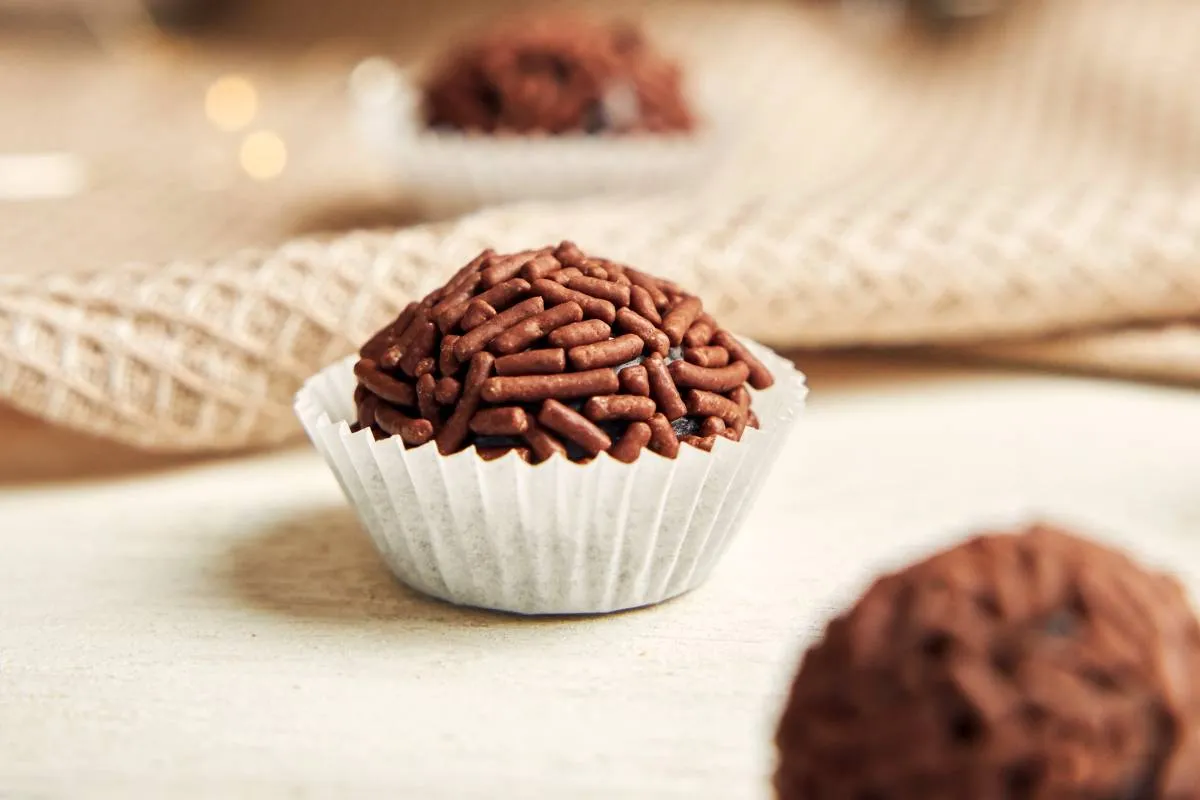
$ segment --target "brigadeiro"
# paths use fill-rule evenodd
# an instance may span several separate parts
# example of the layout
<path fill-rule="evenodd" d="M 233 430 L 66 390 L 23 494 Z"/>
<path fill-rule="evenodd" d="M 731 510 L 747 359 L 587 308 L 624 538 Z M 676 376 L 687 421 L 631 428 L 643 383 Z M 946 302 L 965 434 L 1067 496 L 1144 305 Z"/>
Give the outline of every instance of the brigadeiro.
<path fill-rule="evenodd" d="M 805 382 L 789 361 L 720 327 L 697 297 L 674 283 L 563 243 L 506 255 L 486 250 L 453 274 L 447 283 L 406 308 L 362 347 L 358 356 L 333 365 L 310 380 L 297 396 L 296 411 L 396 574 L 414 588 L 454 602 L 527 613 L 594 613 L 655 603 L 696 587 L 709 573 L 745 516 L 804 401 Z"/>
<path fill-rule="evenodd" d="M 526 461 L 540 462 L 557 454 L 586 462 L 603 451 L 619 461 L 633 462 L 645 447 L 665 457 L 676 458 L 681 443 L 711 451 L 718 436 L 738 442 L 747 427 L 758 427 L 749 389 L 768 390 L 775 380 L 763 362 L 704 311 L 701 300 L 672 284 L 610 260 L 588 257 L 572 243 L 506 255 L 485 251 L 459 271 L 449 283 L 407 308 L 363 347 L 355 367 L 357 427 L 370 428 L 380 438 L 395 434 L 410 448 L 434 440 L 443 456 L 472 446 L 485 459 L 513 452 Z"/>
<path fill-rule="evenodd" d="M 424 87 L 424 114 L 430 127 L 494 134 L 568 134 L 677 133 L 691 130 L 695 120 L 684 93 L 679 65 L 657 53 L 637 28 L 629 23 L 602 24 L 565 16 L 527 18 L 499 25 L 453 47 L 433 69 Z"/>
<path fill-rule="evenodd" d="M 834 620 L 804 658 L 776 736 L 779 758 L 776 786 L 779 800 L 1192 800 L 1200 797 L 1200 690 L 1200 629 L 1183 590 L 1172 577 L 1144 569 L 1120 553 L 1058 529 L 1038 525 L 1016 533 L 983 535 L 875 582 L 851 610 Z"/>

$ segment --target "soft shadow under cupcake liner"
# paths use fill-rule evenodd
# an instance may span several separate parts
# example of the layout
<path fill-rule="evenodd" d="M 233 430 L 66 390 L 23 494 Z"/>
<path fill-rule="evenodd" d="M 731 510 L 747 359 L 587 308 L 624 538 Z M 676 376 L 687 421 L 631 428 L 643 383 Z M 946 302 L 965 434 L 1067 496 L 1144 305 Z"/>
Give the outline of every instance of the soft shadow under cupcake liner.
<path fill-rule="evenodd" d="M 580 614 L 609 612 L 658 603 L 696 587 L 706 579 L 740 527 L 802 409 L 807 391 L 804 377 L 788 362 L 755 342 L 745 342 L 777 377 L 773 388 L 752 394 L 761 429 L 747 428 L 740 443 L 718 437 L 711 454 L 684 444 L 675 460 L 645 450 L 633 464 L 620 463 L 606 454 L 583 466 L 558 457 L 531 466 L 512 454 L 486 462 L 472 448 L 449 456 L 441 456 L 433 443 L 407 450 L 397 437 L 376 441 L 369 431 L 350 432 L 355 417 L 353 356 L 330 366 L 310 379 L 296 396 L 295 411 L 396 577 L 414 589 L 452 603 L 526 614 Z"/>
<path fill-rule="evenodd" d="M 697 185 L 713 170 L 729 148 L 730 134 L 722 122 L 728 115 L 715 112 L 707 93 L 693 91 L 700 112 L 698 126 L 693 132 L 654 134 L 491 135 L 431 130 L 420 121 L 416 96 L 420 91 L 399 68 L 384 61 L 376 65 L 382 89 L 355 92 L 360 132 L 378 159 L 394 171 L 399 184 L 414 205 L 437 216 L 463 213 L 492 205 L 532 201 L 567 200 L 601 194 L 638 196 Z"/>

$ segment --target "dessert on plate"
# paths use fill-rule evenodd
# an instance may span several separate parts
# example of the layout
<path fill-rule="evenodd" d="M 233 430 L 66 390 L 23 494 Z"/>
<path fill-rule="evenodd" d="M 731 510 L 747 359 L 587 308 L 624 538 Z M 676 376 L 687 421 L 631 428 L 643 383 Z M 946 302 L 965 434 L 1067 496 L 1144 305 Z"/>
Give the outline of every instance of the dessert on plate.
<path fill-rule="evenodd" d="M 362 134 L 381 160 L 392 166 L 409 202 L 432 216 L 453 216 L 479 207 L 530 200 L 561 200 L 600 195 L 645 196 L 699 184 L 717 168 L 728 151 L 737 116 L 722 110 L 726 100 L 705 88 L 701 75 L 660 54 L 637 25 L 621 22 L 595 22 L 570 14 L 506 18 L 448 46 L 440 56 L 423 65 L 389 66 L 384 58 L 364 62 L 352 81 Z"/>

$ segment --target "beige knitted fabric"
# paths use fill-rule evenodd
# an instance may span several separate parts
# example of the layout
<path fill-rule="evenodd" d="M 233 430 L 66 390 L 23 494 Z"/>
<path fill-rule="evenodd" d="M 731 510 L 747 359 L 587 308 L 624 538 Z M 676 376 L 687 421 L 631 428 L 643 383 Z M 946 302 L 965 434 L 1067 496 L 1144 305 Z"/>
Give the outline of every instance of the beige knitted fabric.
<path fill-rule="evenodd" d="M 906 39 L 875 42 L 847 34 L 835 12 L 787 2 L 659 3 L 649 9 L 648 23 L 666 42 L 691 53 L 701 78 L 722 91 L 743 135 L 703 191 L 686 196 L 506 208 L 391 234 L 353 234 L 327 244 L 309 240 L 216 261 L 0 278 L 0 398 L 50 420 L 163 451 L 270 445 L 298 434 L 288 406 L 302 378 L 348 351 L 408 298 L 437 282 L 483 246 L 522 247 L 566 238 L 695 286 L 726 325 L 778 347 L 915 344 L 953 345 L 1004 358 L 1200 383 L 1200 335 L 1183 328 L 1055 339 L 1048 343 L 999 345 L 992 341 L 1200 316 L 1200 96 L 1188 89 L 1200 66 L 1200 5 L 1176 0 L 1048 0 L 1024 5 L 1006 21 L 937 48 Z"/>

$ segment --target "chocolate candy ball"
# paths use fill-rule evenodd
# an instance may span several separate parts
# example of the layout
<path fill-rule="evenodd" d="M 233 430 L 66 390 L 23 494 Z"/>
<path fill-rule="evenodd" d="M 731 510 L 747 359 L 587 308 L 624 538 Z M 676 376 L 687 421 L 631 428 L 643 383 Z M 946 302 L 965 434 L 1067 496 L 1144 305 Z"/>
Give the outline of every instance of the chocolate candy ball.
<path fill-rule="evenodd" d="M 425 115 L 430 126 L 486 133 L 550 134 L 688 131 L 694 123 L 682 91 L 679 67 L 654 53 L 636 29 L 626 25 L 604 26 L 573 19 L 556 17 L 525 20 L 491 30 L 451 51 L 433 71 L 425 87 Z"/>
<path fill-rule="evenodd" d="M 740 441 L 746 426 L 757 426 L 748 388 L 765 389 L 774 382 L 769 371 L 740 341 L 716 325 L 698 298 L 673 284 L 612 261 L 587 256 L 569 241 L 556 246 L 505 255 L 486 250 L 420 303 L 413 303 L 362 347 L 356 369 L 357 428 L 370 428 L 378 438 L 396 435 L 410 448 L 434 441 L 443 455 L 474 447 L 484 459 L 514 451 L 525 460 L 537 462 L 558 455 L 585 462 L 603 451 L 626 463 L 636 459 L 644 447 L 673 459 L 682 443 L 710 451 L 718 436 Z"/>
<path fill-rule="evenodd" d="M 1117 552 L 1053 528 L 1035 527 L 1018 533 L 981 536 L 875 582 L 851 610 L 833 621 L 804 658 L 777 733 L 779 760 L 776 785 L 780 800 L 1086 800 L 1200 799 L 1200 629 L 1180 586 L 1170 577 L 1147 571 Z"/>

